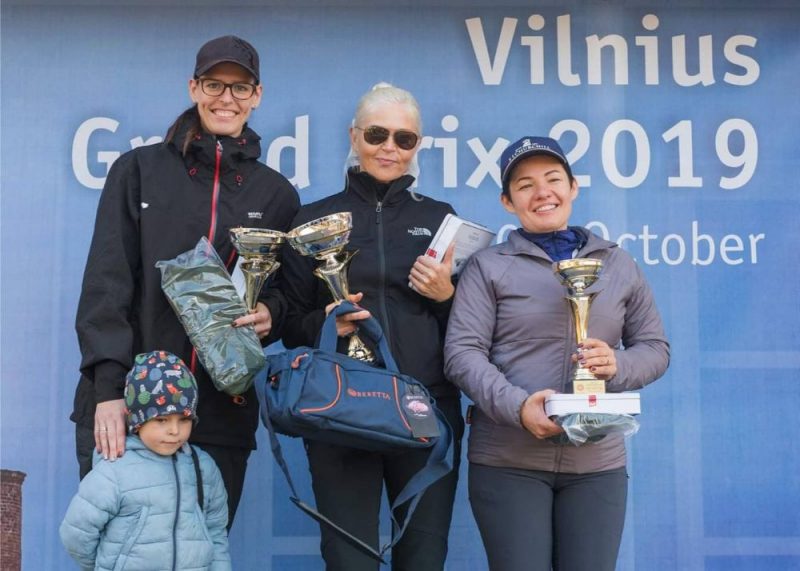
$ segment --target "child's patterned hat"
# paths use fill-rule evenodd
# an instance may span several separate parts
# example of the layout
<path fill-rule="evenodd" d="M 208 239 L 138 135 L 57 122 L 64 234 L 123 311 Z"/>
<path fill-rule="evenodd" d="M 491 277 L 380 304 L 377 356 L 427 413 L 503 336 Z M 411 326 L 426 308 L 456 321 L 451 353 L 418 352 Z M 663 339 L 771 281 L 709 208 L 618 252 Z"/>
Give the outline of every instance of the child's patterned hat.
<path fill-rule="evenodd" d="M 135 357 L 133 368 L 127 374 L 124 396 L 127 409 L 128 431 L 134 434 L 141 425 L 155 417 L 173 414 L 182 414 L 196 419 L 196 409 L 198 394 L 196 381 L 192 373 L 180 358 L 167 351 L 155 351 L 140 354 Z"/>

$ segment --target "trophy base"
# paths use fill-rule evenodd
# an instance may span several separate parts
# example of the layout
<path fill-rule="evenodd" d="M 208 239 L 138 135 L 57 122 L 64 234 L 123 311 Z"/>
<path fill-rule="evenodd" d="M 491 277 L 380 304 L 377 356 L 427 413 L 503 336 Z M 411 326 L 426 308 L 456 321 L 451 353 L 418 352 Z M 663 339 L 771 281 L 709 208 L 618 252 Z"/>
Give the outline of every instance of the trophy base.
<path fill-rule="evenodd" d="M 353 334 L 350 338 L 347 353 L 348 357 L 371 364 L 375 362 L 375 355 L 363 342 L 357 335 Z"/>
<path fill-rule="evenodd" d="M 592 379 L 593 380 L 583 380 L 577 379 L 573 381 L 573 393 L 577 395 L 602 394 L 606 392 L 606 385 L 605 381 Z"/>

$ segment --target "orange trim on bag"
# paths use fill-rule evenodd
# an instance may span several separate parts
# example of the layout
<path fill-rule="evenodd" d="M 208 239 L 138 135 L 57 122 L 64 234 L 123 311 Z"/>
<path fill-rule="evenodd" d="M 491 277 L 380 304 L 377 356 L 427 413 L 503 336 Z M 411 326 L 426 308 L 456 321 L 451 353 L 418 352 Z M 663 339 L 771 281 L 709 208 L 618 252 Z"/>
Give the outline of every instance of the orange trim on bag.
<path fill-rule="evenodd" d="M 335 364 L 335 368 L 338 385 L 337 389 L 337 393 L 333 401 L 325 406 L 316 408 L 312 408 L 300 409 L 300 413 L 304 414 L 317 412 L 321 412 L 329 409 L 336 405 L 340 398 L 341 394 L 342 386 L 342 382 L 340 374 L 340 368 L 338 364 Z"/>
<path fill-rule="evenodd" d="M 296 369 L 300 367 L 300 363 L 302 359 L 308 357 L 308 353 L 302 353 L 304 354 L 297 355 L 290 365 L 292 369 Z"/>
<path fill-rule="evenodd" d="M 392 379 L 394 390 L 395 396 L 395 400 L 399 415 L 405 426 L 409 431 L 413 431 L 412 430 L 405 417 L 403 413 L 401 408 L 399 395 L 398 391 L 397 380 L 395 376 L 393 376 Z"/>

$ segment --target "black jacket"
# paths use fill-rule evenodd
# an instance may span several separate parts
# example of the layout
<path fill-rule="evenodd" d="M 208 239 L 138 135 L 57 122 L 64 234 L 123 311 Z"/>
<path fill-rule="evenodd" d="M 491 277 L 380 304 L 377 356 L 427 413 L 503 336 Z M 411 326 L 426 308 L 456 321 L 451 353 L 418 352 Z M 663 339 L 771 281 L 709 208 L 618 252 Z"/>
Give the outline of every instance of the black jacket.
<path fill-rule="evenodd" d="M 91 427 L 96 403 L 122 398 L 125 376 L 137 353 L 159 349 L 171 351 L 182 358 L 196 374 L 199 389 L 198 422 L 192 433 L 192 441 L 225 446 L 254 447 L 258 405 L 252 388 L 237 405 L 230 396 L 216 390 L 197 359 L 183 328 L 161 290 L 157 261 L 170 259 L 193 248 L 202 236 L 208 237 L 230 270 L 236 262 L 236 253 L 227 234 L 231 227 L 240 226 L 287 230 L 300 205 L 297 192 L 283 176 L 258 161 L 261 151 L 258 135 L 247 127 L 239 138 L 217 137 L 204 133 L 193 138 L 184 158 L 176 145 L 182 144 L 185 133 L 178 133 L 173 142 L 137 148 L 121 156 L 111 167 L 99 203 L 92 242 L 85 270 L 76 323 L 82 357 L 80 378 L 71 420 Z M 279 288 L 267 288 L 262 295 L 277 326 L 283 321 L 286 305 Z M 275 327 L 271 339 L 279 337 L 279 327 Z"/>
<path fill-rule="evenodd" d="M 418 195 L 418 201 L 406 190 L 414 180 L 411 176 L 404 176 L 387 185 L 380 184 L 368 174 L 350 171 L 345 191 L 301 207 L 292 227 L 329 214 L 345 211 L 352 212 L 353 226 L 347 250 L 359 250 L 350 262 L 348 276 L 350 293 L 362 292 L 364 296 L 360 303 L 378 319 L 388 339 L 390 349 L 402 373 L 410 375 L 425 384 L 434 396 L 457 395 L 457 389 L 446 380 L 443 373 L 443 342 L 451 300 L 439 303 L 422 296 L 409 287 L 409 272 L 417 257 L 424 254 L 432 238 L 446 214 L 454 212 L 451 205 Z M 288 314 L 282 341 L 287 347 L 314 346 L 325 317 L 324 308 L 333 299 L 322 280 L 312 274 L 317 262 L 313 257 L 302 257 L 287 245 L 284 252 L 283 285 L 288 305 Z M 345 347 L 344 342 L 340 340 L 340 351 Z"/>

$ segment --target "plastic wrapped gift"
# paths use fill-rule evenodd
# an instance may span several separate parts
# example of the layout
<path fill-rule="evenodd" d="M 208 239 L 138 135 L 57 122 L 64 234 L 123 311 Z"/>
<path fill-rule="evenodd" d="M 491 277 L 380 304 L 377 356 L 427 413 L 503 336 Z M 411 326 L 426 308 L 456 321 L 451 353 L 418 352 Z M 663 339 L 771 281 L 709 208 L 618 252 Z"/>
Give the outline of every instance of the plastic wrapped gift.
<path fill-rule="evenodd" d="M 235 288 L 228 272 L 212 245 L 203 236 L 194 248 L 171 260 L 159 261 L 156 265 L 161 271 L 162 276 L 161 287 L 196 349 L 198 357 L 218 390 L 236 396 L 249 389 L 255 376 L 266 364 L 260 341 L 252 327 L 232 327 L 232 322 L 247 313 L 245 305 Z"/>

